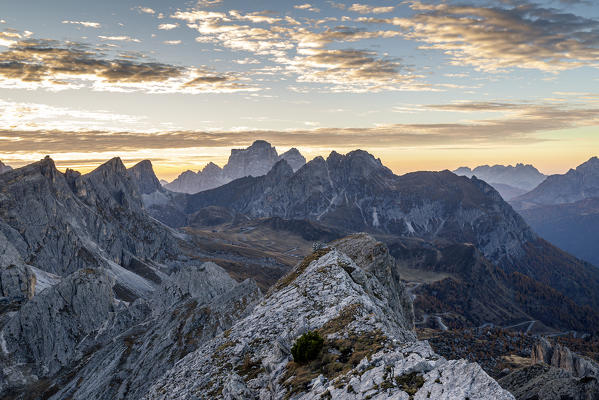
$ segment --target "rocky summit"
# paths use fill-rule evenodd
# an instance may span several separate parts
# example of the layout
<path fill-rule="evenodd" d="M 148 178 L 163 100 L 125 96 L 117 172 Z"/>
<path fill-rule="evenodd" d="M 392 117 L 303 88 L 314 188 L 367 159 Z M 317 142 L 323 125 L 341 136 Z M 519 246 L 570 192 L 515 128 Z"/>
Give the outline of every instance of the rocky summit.
<path fill-rule="evenodd" d="M 404 399 L 453 399 L 460 398 L 483 399 L 513 399 L 512 395 L 503 389 L 477 365 L 463 361 L 449 361 L 435 354 L 427 343 L 416 341 L 411 324 L 410 305 L 403 301 L 385 296 L 391 288 L 399 289 L 398 298 L 405 298 L 401 284 L 389 271 L 388 258 L 383 245 L 360 235 L 338 243 L 343 248 L 354 248 L 366 244 L 351 257 L 332 246 L 317 250 L 274 286 L 247 316 L 185 357 L 152 385 L 145 399 L 247 398 L 300 399 L 336 398 L 343 399 L 383 398 Z M 297 338 L 308 331 L 317 332 L 324 338 L 324 348 L 314 361 L 307 364 L 294 361 L 290 350 Z"/>
<path fill-rule="evenodd" d="M 175 192 L 190 193 L 196 193 L 221 186 L 236 179 L 248 176 L 259 176 L 266 175 L 278 160 L 286 160 L 295 172 L 307 162 L 305 158 L 295 147 L 280 155 L 271 144 L 263 140 L 258 140 L 246 149 L 232 149 L 227 163 L 222 169 L 217 165 L 211 162 L 198 172 L 185 171 L 172 182 L 163 186 L 168 189 Z"/>

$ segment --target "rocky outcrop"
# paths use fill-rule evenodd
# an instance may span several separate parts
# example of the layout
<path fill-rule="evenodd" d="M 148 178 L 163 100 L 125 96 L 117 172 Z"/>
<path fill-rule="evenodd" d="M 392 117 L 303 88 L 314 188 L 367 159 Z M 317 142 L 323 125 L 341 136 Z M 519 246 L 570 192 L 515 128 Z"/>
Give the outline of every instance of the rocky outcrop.
<path fill-rule="evenodd" d="M 111 278 L 102 270 L 83 269 L 72 274 L 53 287 L 34 297 L 20 308 L 5 325 L 0 332 L 1 356 L 3 366 L 0 384 L 0 393 L 12 387 L 25 386 L 46 377 L 52 376 L 82 356 L 77 351 L 77 344 L 86 336 L 98 328 L 115 309 Z"/>
<path fill-rule="evenodd" d="M 570 372 L 543 364 L 537 364 L 517 370 L 498 380 L 502 387 L 510 391 L 517 400 L 530 400 L 534 399 L 551 400 L 589 400 L 599 398 L 599 383 L 597 379 L 592 377 L 580 378 L 574 377 Z"/>
<path fill-rule="evenodd" d="M 201 397 L 220 398 L 290 398 L 295 399 L 338 398 L 349 399 L 374 398 L 499 399 L 513 399 L 477 365 L 462 360 L 448 361 L 435 354 L 427 343 L 417 341 L 409 319 L 383 295 L 385 286 L 373 272 L 391 271 L 389 265 L 384 266 L 384 252 L 363 268 L 337 249 L 325 248 L 316 251 L 276 284 L 251 313 L 180 361 L 151 387 L 145 399 L 163 399 L 172 398 L 189 399 Z M 308 331 L 318 331 L 324 339 L 324 348 L 313 363 L 306 364 L 293 363 L 290 350 L 297 337 Z M 368 260 L 365 254 L 353 253 L 357 259 Z M 347 242 L 339 244 L 350 246 Z"/>
<path fill-rule="evenodd" d="M 138 399 L 145 395 L 149 387 L 179 360 L 218 334 L 222 334 L 238 319 L 246 316 L 262 295 L 255 283 L 249 279 L 239 284 L 230 285 L 230 278 L 218 273 L 201 278 L 204 283 L 205 291 L 196 292 L 192 289 L 176 302 L 159 313 L 134 325 L 114 336 L 101 348 L 74 368 L 75 373 L 63 381 L 58 380 L 56 393 L 51 398 L 56 400 L 66 398 L 85 400 L 90 399 Z M 183 279 L 192 273 L 188 271 L 173 277 L 173 282 L 164 286 L 181 288 L 190 284 L 184 284 Z M 165 294 L 169 301 L 174 299 L 171 291 L 164 291 L 156 296 Z M 215 266 L 203 265 L 206 269 L 215 272 Z M 233 286 L 226 290 L 221 290 L 226 286 Z M 176 298 L 183 292 L 177 291 Z M 159 304 L 167 304 L 166 299 Z M 216 295 L 211 297 L 206 293 Z"/>
<path fill-rule="evenodd" d="M 544 363 L 553 367 L 562 369 L 569 372 L 575 377 L 581 378 L 590 376 L 599 379 L 599 364 L 589 359 L 570 351 L 570 349 L 557 343 L 552 345 L 546 338 L 540 338 L 535 345 L 532 350 L 531 358 L 533 363 Z"/>
<path fill-rule="evenodd" d="M 348 256 L 365 271 L 373 275 L 378 279 L 370 281 L 382 284 L 382 288 L 374 287 L 372 288 L 368 287 L 368 282 L 361 282 L 362 286 L 366 287 L 370 295 L 381 295 L 386 298 L 394 312 L 404 316 L 408 325 L 413 327 L 414 323 L 414 313 L 412 300 L 403 283 L 401 282 L 395 259 L 390 254 L 386 245 L 381 242 L 376 241 L 373 237 L 365 233 L 357 234 L 332 242 L 331 246 L 337 249 Z"/>
<path fill-rule="evenodd" d="M 517 399 L 526 400 L 530 399 L 559 400 L 567 399 L 576 400 L 587 400 L 599 398 L 599 365 L 593 361 L 570 351 L 568 348 L 557 343 L 553 344 L 544 338 L 540 338 L 533 347 L 531 356 L 532 366 L 522 368 L 513 372 L 498 381 L 501 385 L 512 392 Z"/>
<path fill-rule="evenodd" d="M 0 162 L 0 174 L 7 172 L 13 169 L 9 166 L 5 164 L 1 161 Z"/>

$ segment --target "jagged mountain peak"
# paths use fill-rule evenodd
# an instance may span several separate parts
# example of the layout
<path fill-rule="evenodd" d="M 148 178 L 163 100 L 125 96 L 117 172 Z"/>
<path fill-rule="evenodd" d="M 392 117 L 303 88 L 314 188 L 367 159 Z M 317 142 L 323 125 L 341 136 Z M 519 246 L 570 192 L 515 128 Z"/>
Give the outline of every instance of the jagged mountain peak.
<path fill-rule="evenodd" d="M 211 174 L 220 173 L 222 172 L 222 168 L 214 163 L 215 162 L 210 162 L 200 171 L 204 174 Z"/>
<path fill-rule="evenodd" d="M 278 156 L 277 149 L 265 140 L 256 140 L 248 148 L 232 149 L 227 163 L 222 168 L 212 162 L 208 163 L 205 167 L 196 173 L 187 171 L 181 174 L 165 187 L 172 191 L 192 194 L 216 188 L 237 179 L 249 176 L 256 177 L 266 175 L 279 160 L 285 159 L 291 168 L 296 171 L 306 164 L 306 160 L 297 149 L 293 148 Z"/>
<path fill-rule="evenodd" d="M 599 158 L 593 157 L 573 169 L 570 169 L 567 173 L 562 175 L 558 174 L 550 176 L 534 189 L 527 193 L 514 199 L 512 204 L 519 209 L 525 209 L 539 205 L 551 205 L 571 203 L 590 198 L 599 197 Z"/>
<path fill-rule="evenodd" d="M 583 163 L 579 165 L 576 169 L 576 171 L 584 174 L 585 173 L 592 173 L 599 174 L 599 159 L 596 155 L 590 158 L 590 159 Z"/>
<path fill-rule="evenodd" d="M 140 194 L 150 194 L 162 190 L 162 186 L 159 181 L 155 174 L 152 164 L 150 160 L 143 160 L 127 170 L 130 176 L 137 184 Z"/>
<path fill-rule="evenodd" d="M 106 175 L 114 174 L 125 175 L 127 174 L 127 169 L 120 157 L 115 157 L 102 164 L 88 174 L 86 175 L 97 175 L 101 174 Z"/>
<path fill-rule="evenodd" d="M 299 170 L 302 166 L 306 164 L 306 160 L 304 156 L 300 153 L 298 149 L 294 148 L 293 147 L 279 156 L 279 159 L 285 159 L 289 164 L 294 171 Z"/>
<path fill-rule="evenodd" d="M 5 173 L 3 172 L 7 172 L 13 169 L 12 168 L 12 167 L 8 165 L 4 164 L 0 159 L 0 174 Z"/>
<path fill-rule="evenodd" d="M 293 169 L 285 159 L 281 159 L 276 163 L 266 176 L 271 177 L 275 176 L 280 177 L 287 178 L 291 177 L 294 173 Z"/>

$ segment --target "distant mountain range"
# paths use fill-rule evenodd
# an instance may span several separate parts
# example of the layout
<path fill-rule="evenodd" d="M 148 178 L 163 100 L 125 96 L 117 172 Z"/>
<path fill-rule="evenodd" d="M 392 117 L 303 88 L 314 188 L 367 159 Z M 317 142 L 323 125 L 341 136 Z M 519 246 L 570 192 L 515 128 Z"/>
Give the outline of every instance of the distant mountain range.
<path fill-rule="evenodd" d="M 236 151 L 233 164 L 242 176 L 220 187 L 193 194 L 171 192 L 158 181 L 149 160 L 127 169 L 118 157 L 87 174 L 58 170 L 51 158 L 0 174 L 0 363 L 0 398 L 104 399 L 121 398 L 162 398 L 165 392 L 190 399 L 195 392 L 209 397 L 254 398 L 266 389 L 272 398 L 288 392 L 316 398 L 327 392 L 342 398 L 344 394 L 335 382 L 352 382 L 361 397 L 411 391 L 387 369 L 376 363 L 380 360 L 421 383 L 413 391 L 424 397 L 485 396 L 489 398 L 512 398 L 476 365 L 463 361 L 446 361 L 434 353 L 427 343 L 417 341 L 412 326 L 435 319 L 441 328 L 536 323 L 553 331 L 593 331 L 599 324 L 599 269 L 577 259 L 541 239 L 492 186 L 475 177 L 468 178 L 445 171 L 395 175 L 371 154 L 359 150 L 316 158 L 295 170 L 285 158 L 278 158 L 264 176 L 245 175 L 249 170 L 260 172 L 253 151 Z M 321 332 L 326 348 L 316 370 L 292 362 L 290 350 L 295 340 L 309 329 Z M 332 240 L 331 244 L 315 244 L 313 253 L 277 282 L 265 274 L 275 257 L 288 257 L 307 241 Z M 261 244 L 284 238 L 281 253 L 237 244 L 264 235 Z M 429 277 L 408 288 L 399 279 L 413 273 Z M 273 155 L 268 146 L 258 142 L 257 147 Z M 226 270 L 211 262 L 215 257 Z M 235 230 L 231 237 L 223 229 Z"/>
<path fill-rule="evenodd" d="M 535 189 L 510 201 L 513 207 L 519 212 L 538 234 L 556 245 L 580 258 L 599 266 L 599 247 L 597 239 L 599 235 L 599 160 L 596 156 L 586 162 L 562 175 L 551 175 Z"/>
<path fill-rule="evenodd" d="M 298 169 L 305 164 L 306 160 L 297 149 L 293 148 L 278 156 L 276 149 L 267 142 L 262 140 L 257 140 L 251 146 L 245 149 L 233 149 L 230 156 L 227 164 L 222 168 L 211 162 L 205 166 L 202 170 L 195 172 L 189 170 L 184 172 L 171 183 L 164 184 L 164 187 L 175 192 L 190 193 L 194 193 L 218 187 L 236 179 L 248 176 L 261 176 L 267 174 L 278 160 L 285 159 L 294 171 Z"/>
<path fill-rule="evenodd" d="M 467 167 L 460 167 L 453 172 L 458 175 L 470 177 L 474 176 L 485 181 L 495 188 L 502 196 L 506 200 L 510 200 L 531 190 L 545 180 L 546 176 L 538 171 L 534 166 L 519 163 L 515 166 L 505 166 L 501 165 L 489 166 L 487 165 L 475 167 L 473 170 Z"/>
<path fill-rule="evenodd" d="M 418 172 L 397 176 L 366 151 L 353 151 L 344 156 L 333 151 L 327 159 L 317 157 L 295 172 L 284 159 L 278 162 L 265 176 L 240 178 L 220 187 L 195 194 L 173 194 L 161 188 L 147 197 L 146 209 L 156 218 L 174 227 L 196 224 L 216 224 L 234 221 L 236 215 L 248 219 L 264 219 L 279 218 L 279 229 L 287 223 L 292 230 L 299 225 L 293 221 L 311 221 L 313 229 L 328 232 L 332 229 L 342 235 L 354 232 L 369 232 L 389 244 L 393 254 L 398 238 L 417 238 L 431 242 L 430 248 L 440 246 L 437 241 L 456 244 L 471 243 L 480 253 L 438 264 L 436 272 L 453 274 L 461 278 L 446 286 L 429 286 L 432 291 L 443 292 L 461 282 L 481 288 L 473 279 L 477 274 L 494 276 L 488 289 L 506 294 L 495 297 L 498 301 L 493 322 L 498 323 L 528 318 L 542 321 L 545 325 L 579 330 L 599 319 L 599 313 L 590 309 L 599 306 L 599 269 L 579 261 L 541 239 L 492 187 L 480 179 L 460 177 L 448 171 L 436 172 Z M 484 307 L 476 312 L 477 304 L 489 304 L 484 289 L 473 293 L 455 322 L 460 326 L 479 323 L 485 312 Z M 554 314 L 548 304 L 561 305 L 570 309 L 566 314 Z M 476 265 L 479 272 L 457 272 L 453 269 Z M 534 296 L 542 296 L 547 300 L 532 307 Z M 178 216 L 175 220 L 163 211 L 167 209 L 176 210 Z M 429 285 L 418 288 L 423 300 Z M 436 250 L 439 254 L 447 253 L 447 243 Z M 439 312 L 447 312 L 447 308 L 435 304 Z M 514 302 L 514 298 L 529 299 L 522 303 Z M 158 206 L 155 198 L 163 197 L 163 202 Z M 565 316 L 578 315 L 580 319 Z"/>
<path fill-rule="evenodd" d="M 593 157 L 586 162 L 580 165 L 575 169 L 570 169 L 566 174 L 560 175 L 551 175 L 545 181 L 529 192 L 512 200 L 519 210 L 541 205 L 551 205 L 571 203 L 586 199 L 599 197 L 599 158 Z"/>

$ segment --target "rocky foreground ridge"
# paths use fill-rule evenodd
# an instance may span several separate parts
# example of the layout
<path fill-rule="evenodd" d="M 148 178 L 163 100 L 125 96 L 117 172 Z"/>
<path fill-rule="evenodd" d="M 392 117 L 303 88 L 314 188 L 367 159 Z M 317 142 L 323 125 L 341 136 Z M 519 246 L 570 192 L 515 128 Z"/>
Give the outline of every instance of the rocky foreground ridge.
<path fill-rule="evenodd" d="M 393 265 L 387 263 L 388 255 L 384 246 L 365 235 L 357 235 L 339 242 L 341 248 L 359 248 L 352 258 L 338 249 L 335 242 L 331 247 L 317 250 L 274 286 L 247 316 L 185 357 L 152 385 L 145 399 L 247 398 L 300 399 L 336 398 L 343 399 L 383 398 L 404 399 L 513 399 L 512 395 L 505 391 L 477 365 L 461 360 L 449 361 L 435 354 L 427 343 L 417 341 L 411 326 L 411 303 L 405 298 L 405 288 L 392 273 Z M 318 331 L 325 339 L 324 349 L 314 362 L 299 365 L 292 360 L 290 349 L 297 338 L 308 331 Z M 389 296 L 390 291 L 398 290 L 398 296 Z"/>
<path fill-rule="evenodd" d="M 150 296 L 127 303 L 115 298 L 113 279 L 103 268 L 78 270 L 34 296 L 18 309 L 5 315 L 0 326 L 0 397 L 19 399 L 99 399 L 294 398 L 499 399 L 513 398 L 477 365 L 463 360 L 447 360 L 437 355 L 426 342 L 417 341 L 413 328 L 413 313 L 411 300 L 397 273 L 395 262 L 384 245 L 364 233 L 337 241 L 328 247 L 317 250 L 263 295 L 252 280 L 236 282 L 216 264 L 187 265 L 165 278 Z M 297 337 L 310 330 L 320 332 L 325 339 L 325 347 L 316 361 L 306 364 L 294 363 L 289 350 Z"/>

